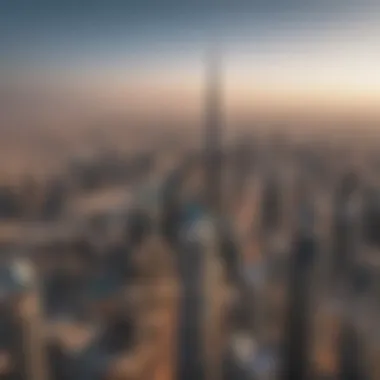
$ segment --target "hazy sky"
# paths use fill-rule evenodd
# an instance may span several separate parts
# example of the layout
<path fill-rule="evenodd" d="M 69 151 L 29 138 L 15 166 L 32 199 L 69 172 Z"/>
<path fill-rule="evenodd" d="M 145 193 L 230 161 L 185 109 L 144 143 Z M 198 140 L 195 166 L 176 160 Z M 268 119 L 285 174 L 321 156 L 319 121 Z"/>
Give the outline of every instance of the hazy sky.
<path fill-rule="evenodd" d="M 214 37 L 218 36 L 222 49 L 227 98 L 238 107 L 250 107 L 251 102 L 280 106 L 321 102 L 328 106 L 360 104 L 374 106 L 380 99 L 380 2 L 376 0 L 251 0 L 214 0 L 162 1 L 158 0 L 90 1 L 33 1 L 1 0 L 0 5 L 0 63 L 3 73 L 18 77 L 22 74 L 37 81 L 48 78 L 58 83 L 85 88 L 97 85 L 106 90 L 113 102 L 135 99 L 162 98 L 162 93 L 166 91 L 167 99 L 178 98 L 179 92 L 188 99 L 198 96 L 202 80 L 205 51 Z"/>

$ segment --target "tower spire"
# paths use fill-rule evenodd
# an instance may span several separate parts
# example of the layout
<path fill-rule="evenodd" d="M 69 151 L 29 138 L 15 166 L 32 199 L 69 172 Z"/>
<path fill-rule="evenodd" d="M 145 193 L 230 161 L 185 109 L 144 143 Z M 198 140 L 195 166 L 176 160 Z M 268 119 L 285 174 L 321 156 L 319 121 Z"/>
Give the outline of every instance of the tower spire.
<path fill-rule="evenodd" d="M 221 139 L 222 135 L 221 120 L 221 80 L 220 76 L 221 68 L 221 63 L 219 46 L 214 42 L 208 52 L 207 58 L 206 77 L 206 97 L 205 143 L 205 169 L 206 197 L 209 207 L 215 212 L 220 211 L 221 201 Z"/>

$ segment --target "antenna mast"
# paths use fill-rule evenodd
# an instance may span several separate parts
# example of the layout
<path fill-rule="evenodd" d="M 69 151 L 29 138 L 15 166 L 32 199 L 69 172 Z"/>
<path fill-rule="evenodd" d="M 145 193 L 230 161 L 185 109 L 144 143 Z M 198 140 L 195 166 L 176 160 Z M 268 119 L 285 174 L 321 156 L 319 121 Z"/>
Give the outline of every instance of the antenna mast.
<path fill-rule="evenodd" d="M 221 152 L 222 133 L 221 122 L 221 102 L 220 53 L 217 45 L 215 41 L 207 55 L 206 82 L 206 109 L 205 132 L 205 172 L 206 194 L 207 203 L 211 210 L 216 213 L 220 212 L 221 204 Z"/>

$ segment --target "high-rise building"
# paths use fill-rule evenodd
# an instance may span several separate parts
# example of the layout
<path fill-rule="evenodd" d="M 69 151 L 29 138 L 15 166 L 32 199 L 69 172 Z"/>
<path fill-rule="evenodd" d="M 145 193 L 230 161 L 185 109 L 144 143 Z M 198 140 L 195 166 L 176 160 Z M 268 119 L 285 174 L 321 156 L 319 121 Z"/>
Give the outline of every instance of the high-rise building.
<path fill-rule="evenodd" d="M 364 226 L 364 237 L 367 243 L 372 246 L 378 247 L 380 242 L 378 231 L 380 226 L 380 198 L 378 189 L 374 188 L 368 188 L 365 194 L 363 228 Z"/>
<path fill-rule="evenodd" d="M 297 237 L 294 243 L 294 255 L 291 261 L 291 271 L 289 276 L 290 280 L 288 291 L 289 291 L 289 300 L 288 309 L 285 327 L 285 336 L 283 356 L 282 377 L 283 380 L 307 380 L 309 375 L 309 368 L 311 337 L 311 318 L 310 314 L 311 284 L 311 275 L 317 251 L 317 247 L 316 238 L 307 234 L 305 235 L 301 232 Z"/>
<path fill-rule="evenodd" d="M 261 217 L 261 221 L 262 231 L 265 237 L 274 233 L 278 228 L 280 223 L 281 213 L 281 200 L 280 187 L 277 175 L 274 171 L 270 171 L 264 178 L 262 200 Z"/>
<path fill-rule="evenodd" d="M 358 248 L 360 241 L 361 226 L 360 221 L 360 200 L 359 195 L 356 190 L 357 188 L 357 180 L 355 176 L 348 174 L 343 179 L 338 189 L 333 207 L 334 228 L 332 237 L 333 241 L 332 248 L 332 273 L 333 279 L 341 279 L 348 274 L 350 266 Z"/>
<path fill-rule="evenodd" d="M 2 353 L 5 357 L 5 362 L 9 362 L 9 368 L 3 368 L 4 372 L 1 377 L 13 379 L 30 380 L 45 380 L 47 375 L 46 370 L 46 361 L 44 349 L 43 328 L 41 311 L 37 289 L 38 289 L 33 269 L 29 262 L 22 259 L 18 259 L 2 265 L 0 272 L 0 289 L 1 287 L 3 306 L 0 313 L 1 323 L 1 332 L 0 336 Z"/>
<path fill-rule="evenodd" d="M 233 184 L 234 191 L 232 195 L 236 200 L 240 200 L 242 195 L 246 184 L 248 183 L 248 179 L 250 178 L 251 170 L 253 163 L 253 148 L 250 142 L 250 137 L 244 135 L 237 141 L 236 146 L 233 153 L 233 164 L 234 164 L 232 169 L 234 173 L 232 177 L 234 183 Z"/>
<path fill-rule="evenodd" d="M 360 338 L 360 334 L 359 333 L 352 324 L 346 322 L 341 326 L 340 337 L 338 359 L 338 380 L 364 380 L 369 379 L 366 369 L 365 363 L 363 359 L 364 352 Z"/>
<path fill-rule="evenodd" d="M 365 348 L 366 338 L 366 334 L 371 316 L 371 310 L 369 307 L 369 301 L 371 296 L 372 280 L 371 267 L 357 263 L 352 263 L 350 275 L 346 284 L 346 288 L 347 296 L 345 304 L 345 311 L 340 332 L 338 359 L 338 380 L 344 380 L 369 379 L 368 375 L 369 363 L 365 355 L 369 353 Z"/>
<path fill-rule="evenodd" d="M 208 57 L 206 77 L 206 99 L 205 141 L 204 145 L 205 153 L 205 170 L 206 196 L 209 206 L 213 211 L 218 213 L 220 211 L 221 193 L 221 144 L 222 140 L 221 115 L 221 86 L 220 63 L 220 57 L 215 46 Z"/>

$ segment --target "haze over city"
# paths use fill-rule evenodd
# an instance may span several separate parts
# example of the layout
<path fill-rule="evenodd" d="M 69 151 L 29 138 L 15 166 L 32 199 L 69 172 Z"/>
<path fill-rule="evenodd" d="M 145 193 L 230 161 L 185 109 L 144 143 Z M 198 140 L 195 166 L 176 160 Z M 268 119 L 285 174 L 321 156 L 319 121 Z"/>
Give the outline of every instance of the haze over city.
<path fill-rule="evenodd" d="M 379 119 L 380 83 L 379 67 L 380 63 L 380 5 L 375 1 L 243 1 L 157 1 L 69 2 L 53 3 L 42 1 L 27 4 L 22 1 L 3 1 L 0 15 L 1 35 L 0 42 L 1 58 L 0 62 L 1 130 L 3 143 L 14 152 L 20 148 L 24 130 L 35 131 L 40 153 L 47 140 L 63 147 L 65 140 L 72 149 L 74 137 L 95 130 L 115 141 L 121 132 L 126 133 L 135 125 L 149 129 L 165 127 L 178 131 L 199 131 L 202 121 L 207 54 L 211 46 L 217 44 L 220 56 L 224 126 L 228 131 L 245 128 L 303 124 L 301 130 L 359 129 L 376 130 Z M 113 124 L 118 124 L 118 133 L 114 132 Z M 101 125 L 107 119 L 107 127 Z"/>

